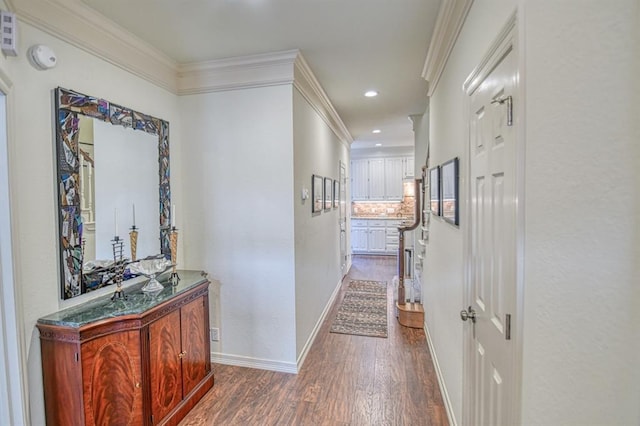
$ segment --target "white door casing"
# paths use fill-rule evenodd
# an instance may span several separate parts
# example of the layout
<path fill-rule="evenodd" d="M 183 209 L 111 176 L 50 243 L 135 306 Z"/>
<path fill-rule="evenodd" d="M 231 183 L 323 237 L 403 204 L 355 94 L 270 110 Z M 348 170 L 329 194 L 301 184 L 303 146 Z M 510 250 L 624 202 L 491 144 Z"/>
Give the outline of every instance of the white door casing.
<path fill-rule="evenodd" d="M 520 249 L 518 227 L 522 199 L 519 187 L 523 172 L 518 165 L 518 126 L 523 125 L 517 112 L 523 100 L 519 99 L 518 59 L 516 37 L 516 18 L 514 14 L 485 58 L 465 82 L 464 89 L 468 99 L 468 121 L 469 131 L 466 203 L 466 227 L 464 236 L 466 275 L 466 292 L 464 308 L 475 312 L 477 322 L 467 321 L 464 328 L 464 369 L 463 424 L 495 426 L 518 424 L 520 402 L 518 392 L 521 372 L 521 338 L 516 324 L 520 322 L 518 297 Z"/>
<path fill-rule="evenodd" d="M 0 424 L 23 425 L 30 423 L 27 404 L 28 394 L 26 387 L 26 366 L 24 335 L 22 324 L 22 305 L 14 269 L 15 258 L 11 211 L 9 156 L 9 143 L 10 137 L 9 126 L 11 114 L 11 104 L 9 96 L 12 85 L 6 75 L 0 69 L 0 257 L 0 371 Z"/>
<path fill-rule="evenodd" d="M 346 169 L 345 164 L 341 161 L 339 161 L 339 223 L 340 255 L 340 263 L 342 275 L 346 275 L 347 255 L 347 246 L 346 203 Z"/>

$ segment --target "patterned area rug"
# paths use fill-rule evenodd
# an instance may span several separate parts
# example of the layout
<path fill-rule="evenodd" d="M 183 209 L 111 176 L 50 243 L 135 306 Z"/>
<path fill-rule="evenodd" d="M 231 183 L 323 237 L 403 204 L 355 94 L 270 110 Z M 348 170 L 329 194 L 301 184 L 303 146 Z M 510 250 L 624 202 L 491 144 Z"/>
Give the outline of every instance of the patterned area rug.
<path fill-rule="evenodd" d="M 330 332 L 334 333 L 358 335 L 376 337 L 387 337 L 387 291 L 386 282 L 358 280 L 351 280 L 349 284 L 335 318 L 331 327 Z"/>

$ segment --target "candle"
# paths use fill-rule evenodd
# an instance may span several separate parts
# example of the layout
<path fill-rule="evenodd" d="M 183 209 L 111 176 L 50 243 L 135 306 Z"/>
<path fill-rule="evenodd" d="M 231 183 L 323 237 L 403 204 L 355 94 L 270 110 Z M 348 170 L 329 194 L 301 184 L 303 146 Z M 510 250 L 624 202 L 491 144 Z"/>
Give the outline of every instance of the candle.
<path fill-rule="evenodd" d="M 117 236 L 118 234 L 118 218 L 117 209 L 118 208 L 114 209 L 114 236 Z"/>
<path fill-rule="evenodd" d="M 172 204 L 171 222 L 171 226 L 174 227 L 175 227 L 176 221 L 175 222 L 176 213 L 175 204 Z"/>
<path fill-rule="evenodd" d="M 133 226 L 135 229 L 135 204 L 132 205 L 133 215 Z"/>

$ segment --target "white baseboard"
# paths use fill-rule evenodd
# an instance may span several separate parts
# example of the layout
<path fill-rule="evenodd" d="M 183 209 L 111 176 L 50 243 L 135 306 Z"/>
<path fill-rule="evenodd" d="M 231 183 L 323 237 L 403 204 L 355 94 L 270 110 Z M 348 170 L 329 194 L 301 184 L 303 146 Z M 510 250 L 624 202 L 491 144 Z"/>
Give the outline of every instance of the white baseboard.
<path fill-rule="evenodd" d="M 316 323 L 297 360 L 297 370 L 300 371 L 306 357 L 323 323 L 331 309 L 341 287 L 342 279 L 340 279 L 337 284 L 329 300 L 325 306 L 323 311 L 320 317 Z"/>
<path fill-rule="evenodd" d="M 289 373 L 297 374 L 301 368 L 308 353 L 323 323 L 331 309 L 341 287 L 342 279 L 337 284 L 319 319 L 316 323 L 309 338 L 305 344 L 295 364 L 288 362 L 261 359 L 242 356 L 232 355 L 216 352 L 211 352 L 211 362 L 228 365 Z"/>
<path fill-rule="evenodd" d="M 450 426 L 457 426 L 458 424 L 454 415 L 451 402 L 443 376 L 439 364 L 436 353 L 428 328 L 426 321 L 424 324 L 424 329 L 428 345 L 434 365 L 440 389 L 447 413 Z"/>
<path fill-rule="evenodd" d="M 278 361 L 239 356 L 220 353 L 216 352 L 211 352 L 211 362 L 221 364 L 229 365 L 273 371 L 297 374 L 297 369 L 296 364 L 289 362 Z"/>

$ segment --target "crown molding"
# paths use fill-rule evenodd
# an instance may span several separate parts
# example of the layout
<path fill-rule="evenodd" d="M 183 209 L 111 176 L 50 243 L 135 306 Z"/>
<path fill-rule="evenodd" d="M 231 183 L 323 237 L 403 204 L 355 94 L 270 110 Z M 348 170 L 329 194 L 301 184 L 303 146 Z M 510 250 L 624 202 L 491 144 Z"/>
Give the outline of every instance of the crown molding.
<path fill-rule="evenodd" d="M 292 84 L 294 80 L 293 65 L 299 53 L 298 50 L 253 55 L 179 65 L 177 75 L 177 95 L 185 95 L 270 86 L 288 84 Z"/>
<path fill-rule="evenodd" d="M 341 141 L 348 149 L 353 141 L 353 138 L 318 81 L 305 60 L 302 54 L 298 54 L 294 64 L 294 86 L 310 104 Z"/>
<path fill-rule="evenodd" d="M 429 83 L 428 90 L 428 96 L 432 95 L 436 88 L 442 73 L 469 11 L 474 0 L 444 0 L 441 4 L 422 73 L 422 77 Z"/>
<path fill-rule="evenodd" d="M 120 68 L 176 94 L 176 62 L 157 49 L 135 36 L 78 0 L 4 0 L 9 9 L 18 15 L 19 19 L 53 36 L 69 43 Z"/>
<path fill-rule="evenodd" d="M 179 64 L 160 51 L 89 7 L 79 0 L 5 0 L 6 6 L 24 22 L 141 78 L 178 95 L 188 95 L 240 89 L 293 84 L 343 143 L 348 147 L 354 140 L 299 50 L 292 50 L 194 63 Z"/>

